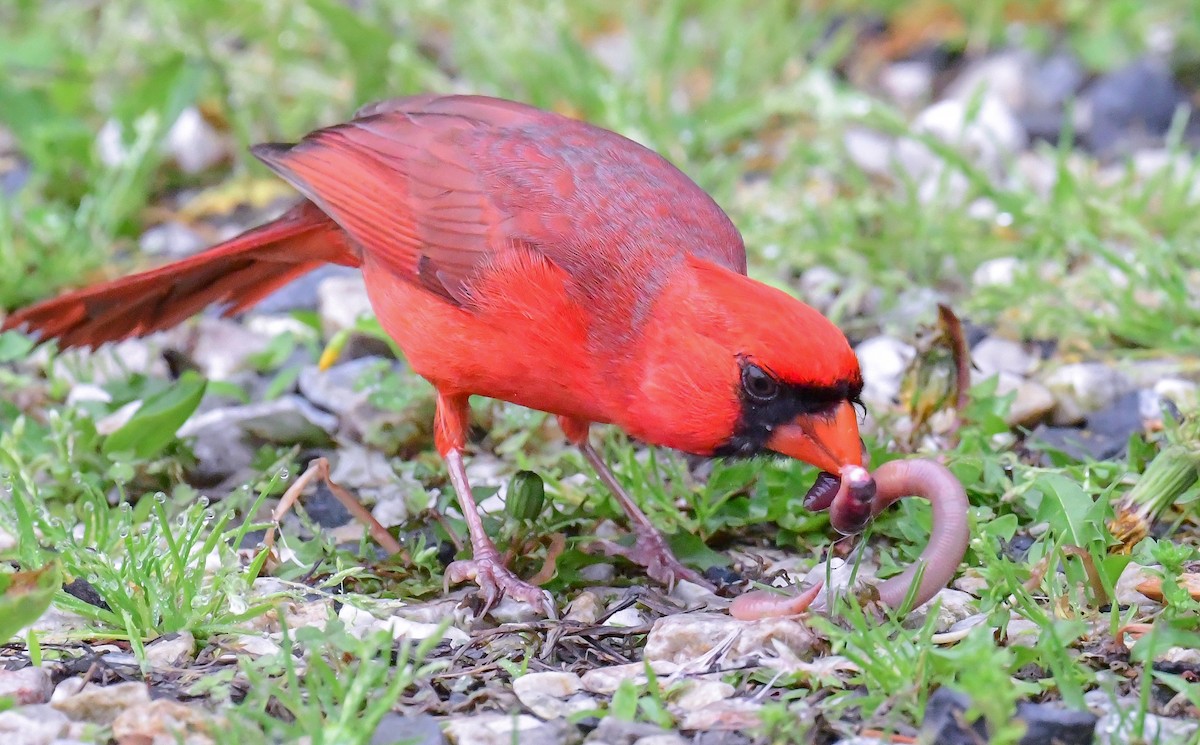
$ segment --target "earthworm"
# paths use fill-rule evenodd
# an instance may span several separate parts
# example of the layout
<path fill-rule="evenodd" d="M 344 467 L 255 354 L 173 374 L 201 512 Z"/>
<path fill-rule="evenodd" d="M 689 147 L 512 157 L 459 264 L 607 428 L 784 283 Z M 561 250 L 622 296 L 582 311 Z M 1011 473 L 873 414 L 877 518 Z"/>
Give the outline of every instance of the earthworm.
<path fill-rule="evenodd" d="M 907 597 L 918 572 L 922 572 L 920 582 L 914 594 L 913 607 L 919 606 L 930 599 L 951 580 L 965 553 L 969 537 L 967 520 L 968 502 L 963 486 L 949 470 L 939 463 L 924 458 L 889 461 L 874 472 L 874 487 L 868 519 L 874 517 L 900 498 L 917 495 L 928 500 L 932 508 L 932 528 L 929 542 L 918 559 L 900 574 L 876 585 L 881 602 L 893 608 L 899 608 Z M 813 602 L 820 590 L 819 583 L 795 596 L 784 596 L 761 590 L 745 593 L 734 600 L 729 610 L 736 619 L 751 620 L 802 613 Z M 865 493 L 861 474 L 854 473 L 852 478 L 843 477 L 837 493 L 832 499 L 827 495 L 828 479 L 818 478 L 818 486 L 825 482 L 817 501 L 829 503 L 832 514 L 843 498 L 853 509 L 858 503 L 853 492 Z"/>

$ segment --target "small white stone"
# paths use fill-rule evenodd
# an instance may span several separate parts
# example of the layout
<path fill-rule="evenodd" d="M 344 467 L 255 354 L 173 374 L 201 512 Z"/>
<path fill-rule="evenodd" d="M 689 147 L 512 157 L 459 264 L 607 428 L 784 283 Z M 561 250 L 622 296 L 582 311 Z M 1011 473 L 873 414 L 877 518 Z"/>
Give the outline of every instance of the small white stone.
<path fill-rule="evenodd" d="M 542 719 L 551 719 L 568 716 L 578 711 L 594 708 L 596 702 L 587 696 L 574 696 L 584 689 L 580 676 L 573 673 L 552 671 L 547 672 L 529 673 L 514 679 L 512 683 L 514 693 L 521 702 Z"/>
<path fill-rule="evenodd" d="M 6 698 L 11 699 L 18 707 L 33 704 L 43 704 L 49 700 L 54 690 L 49 673 L 44 669 L 40 667 L 29 666 L 21 669 L 11 670 L 0 668 L 0 699 Z"/>
<path fill-rule="evenodd" d="M 860 127 L 848 127 L 843 134 L 843 147 L 853 163 L 868 175 L 883 176 L 891 176 L 895 167 L 896 145 L 893 139 L 876 131 Z"/>
<path fill-rule="evenodd" d="M 1006 421 L 1011 426 L 1018 426 L 1031 427 L 1041 422 L 1051 413 L 1055 405 L 1055 398 L 1046 387 L 1033 380 L 1021 381 L 1016 390 L 1016 395 L 1011 405 Z"/>
<path fill-rule="evenodd" d="M 645 615 L 635 607 L 631 606 L 610 615 L 606 621 L 606 625 L 620 627 L 634 627 L 644 625 L 647 619 Z"/>
<path fill-rule="evenodd" d="M 879 73 L 879 84 L 886 96 L 901 108 L 909 111 L 927 102 L 931 95 L 934 79 L 934 71 L 928 63 L 917 61 L 900 61 L 888 65 Z"/>
<path fill-rule="evenodd" d="M 1027 86 L 1033 74 L 1033 59 L 1031 54 L 1022 50 L 1014 50 L 991 55 L 972 63 L 946 88 L 945 96 L 968 105 L 978 94 L 994 96 L 1011 110 L 1018 111 L 1024 107 L 1028 96 Z"/>
<path fill-rule="evenodd" d="M 698 710 L 732 697 L 736 690 L 731 684 L 718 680 L 709 680 L 694 678 L 685 681 L 681 690 L 672 698 L 672 703 L 680 709 L 686 711 Z"/>
<path fill-rule="evenodd" d="M 333 276 L 322 281 L 318 287 L 318 310 L 324 332 L 328 338 L 338 331 L 353 329 L 360 318 L 373 316 L 373 309 L 366 292 L 365 282 L 360 274 L 350 276 Z"/>
<path fill-rule="evenodd" d="M 167 151 L 184 173 L 193 174 L 198 173 L 216 165 L 229 154 L 229 142 L 205 120 L 197 108 L 190 106 L 182 111 L 168 132 L 164 143 Z"/>
<path fill-rule="evenodd" d="M 59 684 L 51 698 L 51 705 L 74 721 L 85 721 L 105 725 L 111 724 L 121 712 L 133 706 L 150 703 L 149 687 L 145 683 L 129 682 L 106 686 L 100 686 L 88 683 L 80 688 L 78 679 L 69 679 Z"/>
<path fill-rule="evenodd" d="M 1131 382 L 1118 370 L 1108 365 L 1095 362 L 1065 364 L 1052 372 L 1043 381 L 1046 387 L 1055 395 L 1056 403 L 1053 418 L 1055 424 L 1064 425 L 1077 424 L 1085 419 L 1088 414 L 1107 407 L 1132 388 Z"/>
<path fill-rule="evenodd" d="M 119 713 L 112 725 L 113 738 L 120 743 L 147 743 L 151 745 L 167 745 L 172 742 L 184 745 L 212 745 L 213 741 L 206 733 L 212 716 L 204 713 L 202 709 L 168 699 L 158 699 L 147 703 L 132 706 Z"/>
<path fill-rule="evenodd" d="M 9 745 L 40 745 L 52 743 L 66 731 L 71 724 L 67 716 L 48 705 L 26 705 L 0 712 L 0 735 L 6 735 Z"/>
<path fill-rule="evenodd" d="M 645 660 L 670 662 L 681 665 L 691 664 L 703 665 L 710 655 L 716 655 L 712 662 L 735 666 L 746 662 L 787 655 L 794 658 L 803 659 L 810 655 L 817 640 L 814 632 L 800 621 L 789 618 L 772 618 L 753 621 L 741 621 L 722 613 L 689 613 L 663 617 L 655 622 L 648 636 L 643 655 Z"/>
<path fill-rule="evenodd" d="M 1025 346 L 1017 342 L 990 335 L 976 344 L 971 351 L 971 360 L 982 376 L 986 378 L 1001 372 L 1007 372 L 1019 376 L 1026 376 L 1034 370 L 1038 363 L 1038 358 L 1029 352 Z"/>
<path fill-rule="evenodd" d="M 184 631 L 158 638 L 146 646 L 146 660 L 155 669 L 179 667 L 191 659 L 195 651 L 196 641 L 193 635 L 189 631 Z"/>
<path fill-rule="evenodd" d="M 1020 267 L 1021 263 L 1019 258 L 1007 256 L 996 259 L 990 259 L 978 266 L 971 276 L 971 282 L 977 287 L 1008 287 L 1016 279 L 1016 272 Z"/>
<path fill-rule="evenodd" d="M 172 259 L 177 259 L 192 255 L 203 249 L 207 242 L 191 228 L 180 222 L 171 220 L 149 228 L 139 238 L 139 247 L 144 254 L 162 256 Z"/>
<path fill-rule="evenodd" d="M 378 618 L 368 611 L 357 608 L 345 603 L 337 616 L 345 625 L 347 632 L 359 638 L 380 630 L 388 630 L 396 640 L 422 641 L 434 637 L 443 638 L 455 643 L 464 643 L 470 639 L 464 631 L 451 625 L 443 631 L 439 624 L 414 621 L 398 616 L 391 616 L 387 618 Z"/>
<path fill-rule="evenodd" d="M 863 393 L 864 400 L 869 404 L 884 407 L 890 406 L 899 392 L 903 374 L 916 355 L 916 348 L 898 339 L 887 336 L 876 336 L 861 342 L 855 350 L 859 360 L 866 386 Z"/>
<path fill-rule="evenodd" d="M 1169 400 L 1182 410 L 1187 411 L 1200 406 L 1200 386 L 1191 381 L 1177 378 L 1165 378 L 1154 384 L 1153 391 L 1160 400 Z"/>
<path fill-rule="evenodd" d="M 596 668 L 587 671 L 580 677 L 584 689 L 592 693 L 610 696 L 624 680 L 629 680 L 639 685 L 645 684 L 649 678 L 645 675 L 645 662 L 633 663 Z M 679 669 L 679 665 L 667 660 L 657 660 L 646 658 L 656 676 L 671 675 Z"/>
<path fill-rule="evenodd" d="M 542 723 L 535 717 L 523 714 L 512 716 L 505 714 L 483 714 L 474 716 L 448 719 L 445 728 L 445 736 L 456 745 L 506 745 L 517 742 L 524 742 L 531 732 L 541 727 Z"/>

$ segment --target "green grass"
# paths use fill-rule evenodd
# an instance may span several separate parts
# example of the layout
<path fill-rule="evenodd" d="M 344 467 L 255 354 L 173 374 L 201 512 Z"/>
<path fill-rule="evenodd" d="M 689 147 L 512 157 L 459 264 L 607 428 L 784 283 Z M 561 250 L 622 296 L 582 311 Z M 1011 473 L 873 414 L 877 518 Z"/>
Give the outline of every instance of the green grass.
<path fill-rule="evenodd" d="M 1078 158 L 1069 131 L 1060 147 L 1033 150 L 1058 179 L 1047 195 L 1018 179 L 998 185 L 955 151 L 929 142 L 968 183 L 966 195 L 921 203 L 915 184 L 863 173 L 846 151 L 842 133 L 856 125 L 908 136 L 908 121 L 887 105 L 847 86 L 830 71 L 860 51 L 845 32 L 826 39 L 827 23 L 842 10 L 865 9 L 902 19 L 912 6 L 883 0 L 845 4 L 768 2 L 501 3 L 184 0 L 48 3 L 19 0 L 0 6 L 0 124 L 14 136 L 30 176 L 17 195 L 0 201 L 0 305 L 12 308 L 99 276 L 117 275 L 149 263 L 136 249 L 137 236 L 194 190 L 246 203 L 269 175 L 245 151 L 252 142 L 296 139 L 314 127 L 343 120 L 362 102 L 426 90 L 483 92 L 565 111 L 626 134 L 666 154 L 725 205 L 745 235 L 755 276 L 795 290 L 795 273 L 824 264 L 845 280 L 829 314 L 856 339 L 883 330 L 907 338 L 934 316 L 902 312 L 914 286 L 939 289 L 960 315 L 1014 336 L 1057 340 L 1065 353 L 1134 358 L 1194 354 L 1200 339 L 1197 168 L 1176 134 L 1168 145 L 1177 165 L 1148 177 Z M 249 536 L 297 467 L 298 451 L 265 447 L 257 456 L 257 478 L 218 501 L 207 502 L 184 479 L 194 460 L 187 443 L 168 436 L 206 394 L 202 384 L 118 374 L 102 384 L 113 401 L 66 405 L 72 376 L 89 378 L 87 366 L 24 363 L 30 344 L 12 333 L 0 338 L 0 531 L 20 540 L 0 555 L 0 570 L 40 568 L 53 559 L 96 591 L 103 605 L 60 592 L 55 606 L 79 617 L 66 631 L 40 631 L 29 638 L 30 653 L 67 657 L 77 641 L 117 640 L 141 657 L 146 643 L 169 632 L 189 630 L 201 645 L 224 645 L 232 634 L 259 633 L 278 608 L 308 592 L 347 599 L 434 598 L 442 591 L 436 541 L 466 534 L 460 521 L 415 509 L 407 555 L 386 562 L 325 536 L 289 542 L 297 561 L 272 568 Z M 1146 468 L 1163 438 L 1135 438 L 1125 460 L 1080 463 L 1053 452 L 1041 467 L 1013 448 L 1002 418 L 1008 402 L 985 383 L 974 390 L 966 425 L 943 455 L 971 492 L 973 536 L 966 564 L 989 584 L 979 608 L 1003 629 L 1012 611 L 1039 629 L 1035 644 L 1012 644 L 981 626 L 952 646 L 931 643 L 932 627 L 869 618 L 848 605 L 838 620 L 813 622 L 859 670 L 818 680 L 766 671 L 726 673 L 730 683 L 764 693 L 763 742 L 803 742 L 812 728 L 908 730 L 937 686 L 952 685 L 967 693 L 1002 741 L 1014 741 L 1010 722 L 1016 701 L 1033 696 L 1080 706 L 1086 690 L 1121 688 L 1088 644 L 1140 617 L 1110 602 L 1114 583 L 1129 557 L 1110 554 L 1109 502 Z M 280 635 L 281 653 L 229 664 L 197 694 L 225 717 L 226 741 L 285 741 L 329 723 L 340 742 L 368 742 L 376 720 L 390 709 L 413 712 L 452 686 L 434 674 L 460 662 L 445 645 L 395 646 L 387 635 L 358 640 L 334 622 L 323 635 L 306 628 Z M 700 482 L 674 453 L 645 453 L 618 432 L 604 433 L 604 447 L 619 475 L 688 560 L 702 566 L 729 562 L 725 548 L 755 540 L 815 556 L 831 541 L 827 518 L 799 506 L 813 472 L 786 462 L 720 463 Z M 489 435 L 479 446 L 545 479 L 547 498 L 535 513 L 489 517 L 487 526 L 526 577 L 543 567 L 556 533 L 566 539 L 550 589 L 564 601 L 586 585 L 584 539 L 620 510 L 598 486 L 570 478 L 587 469 L 578 454 L 564 448 L 543 415 L 481 401 L 474 410 Z M 1097 73 L 1137 57 L 1156 23 L 1170 21 L 1185 52 L 1200 38 L 1200 21 L 1186 4 L 1111 1 L 1057 5 L 1058 23 L 1027 26 L 1025 44 L 1048 50 L 1059 35 Z M 1198 555 L 1194 525 L 1138 546 L 1133 559 L 1163 566 L 1168 601 L 1129 659 L 1143 712 L 1166 689 L 1188 692 L 1180 676 L 1145 665 L 1166 647 L 1195 644 L 1199 606 L 1171 582 Z M 377 373 L 366 382 L 377 405 L 397 413 L 397 422 L 366 437 L 429 491 L 447 486 L 427 429 L 432 390 L 409 374 Z M 183 174 L 159 147 L 179 111 L 197 105 L 237 143 L 230 161 L 200 174 Z M 871 529 L 888 573 L 917 556 L 928 530 L 928 510 L 906 502 Z M 625 685 L 599 707 L 599 714 L 672 726 L 669 684 L 653 678 L 644 686 Z M 944 39 L 950 47 L 977 49 L 1005 40 L 1004 4 L 954 2 L 964 22 Z M 256 361 L 280 392 L 297 372 L 284 366 L 295 349 L 315 361 L 312 342 L 283 337 Z M 973 289 L 969 277 L 982 261 L 1019 256 L 1022 274 L 1013 285 Z M 522 667 L 477 660 L 490 670 L 456 684 L 505 683 L 527 666 L 543 640 L 526 634 Z M 98 158 L 95 135 L 110 119 L 120 126 L 128 156 L 115 168 Z M 156 401 L 115 436 L 98 434 L 95 422 L 133 400 Z M 613 70 L 596 51 L 605 36 L 628 56 Z M 1034 543 L 1018 558 L 1005 550 L 1007 541 L 1033 527 Z M 821 724 L 805 718 L 805 702 L 815 694 L 832 715 Z M 964 206 L 980 198 L 992 202 L 1001 218 L 975 217 Z M 883 438 L 869 443 L 875 464 L 896 454 Z M 875 411 L 885 431 L 904 413 Z M 274 586 L 257 578 L 270 573 L 297 584 Z"/>

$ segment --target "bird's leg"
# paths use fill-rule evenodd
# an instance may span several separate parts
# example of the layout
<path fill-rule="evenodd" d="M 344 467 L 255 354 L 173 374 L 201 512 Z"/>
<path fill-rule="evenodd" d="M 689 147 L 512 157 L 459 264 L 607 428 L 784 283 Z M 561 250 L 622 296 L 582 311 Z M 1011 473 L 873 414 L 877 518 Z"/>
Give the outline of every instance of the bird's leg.
<path fill-rule="evenodd" d="M 547 592 L 520 579 L 506 567 L 494 543 L 485 531 L 467 476 L 463 458 L 468 420 L 468 396 L 443 396 L 439 392 L 435 425 L 435 437 L 439 451 L 444 459 L 468 529 L 472 551 L 472 559 L 454 561 L 445 570 L 446 585 L 471 580 L 478 584 L 484 601 L 483 614 L 491 608 L 505 595 L 528 603 L 543 610 L 549 618 L 557 617 L 552 597 Z"/>
<path fill-rule="evenodd" d="M 594 541 L 609 555 L 619 555 L 645 568 L 651 578 L 672 588 L 677 580 L 685 580 L 711 590 L 715 587 L 696 571 L 686 566 L 672 553 L 665 539 L 616 478 L 601 455 L 590 442 L 588 435 L 589 423 L 564 417 L 559 417 L 560 425 L 570 441 L 578 447 L 601 481 L 609 490 L 628 517 L 636 540 L 632 547 L 625 547 L 610 541 L 600 540 Z"/>
<path fill-rule="evenodd" d="M 375 518 L 366 508 L 345 489 L 330 479 L 330 469 L 328 460 L 322 456 L 311 461 L 307 469 L 285 492 L 272 515 L 272 524 L 265 534 L 263 543 L 268 550 L 273 547 L 276 528 L 280 525 L 281 521 L 299 499 L 305 488 L 314 481 L 324 481 L 330 491 L 349 513 L 366 527 L 371 537 L 391 555 L 401 553 L 404 549 L 399 543 Z"/>

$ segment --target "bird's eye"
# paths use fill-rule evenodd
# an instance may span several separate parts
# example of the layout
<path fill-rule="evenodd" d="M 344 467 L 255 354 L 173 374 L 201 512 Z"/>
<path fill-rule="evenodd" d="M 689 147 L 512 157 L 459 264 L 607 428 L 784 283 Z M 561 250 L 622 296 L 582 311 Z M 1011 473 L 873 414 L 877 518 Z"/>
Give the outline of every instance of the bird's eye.
<path fill-rule="evenodd" d="M 743 366 L 742 375 L 742 386 L 747 395 L 752 399 L 759 402 L 768 402 L 776 398 L 780 390 L 779 384 L 763 370 L 755 365 L 750 364 Z"/>

